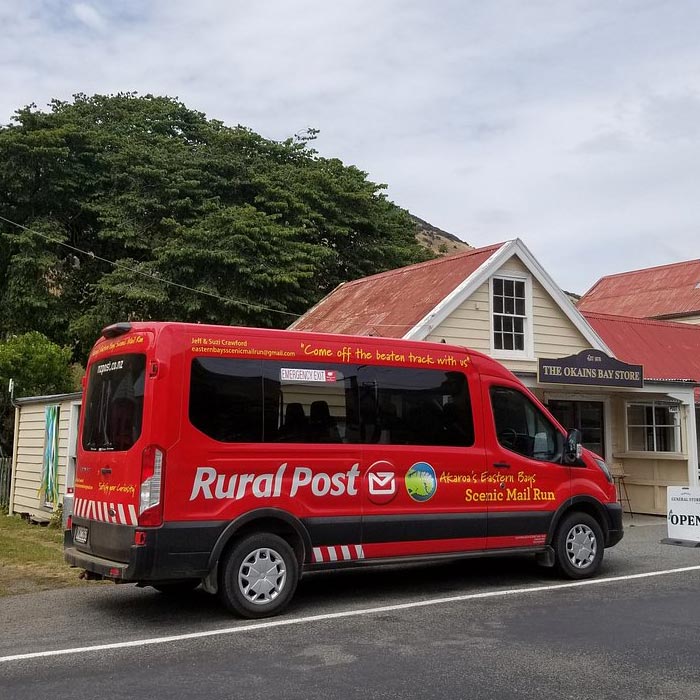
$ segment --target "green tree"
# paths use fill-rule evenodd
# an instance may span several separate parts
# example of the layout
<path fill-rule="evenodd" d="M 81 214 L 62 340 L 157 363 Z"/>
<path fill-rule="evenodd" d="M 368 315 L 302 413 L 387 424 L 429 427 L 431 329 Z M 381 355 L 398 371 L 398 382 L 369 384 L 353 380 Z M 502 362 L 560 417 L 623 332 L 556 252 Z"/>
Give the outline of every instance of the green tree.
<path fill-rule="evenodd" d="M 71 346 L 77 359 L 83 360 L 102 327 L 117 320 L 162 319 L 284 327 L 341 282 L 425 259 L 430 256 L 415 240 L 415 226 L 407 213 L 387 200 L 383 186 L 369 181 L 365 173 L 338 160 L 321 157 L 310 147 L 316 132 L 282 142 L 271 141 L 242 126 L 229 127 L 169 98 L 129 94 L 77 96 L 70 102 L 53 101 L 45 113 L 32 105 L 18 111 L 12 124 L 0 128 L 0 215 L 33 231 L 22 230 L 0 219 L 0 335 L 40 330 L 56 343 Z"/>
<path fill-rule="evenodd" d="M 12 449 L 13 413 L 8 389 L 10 380 L 14 380 L 14 396 L 28 396 L 61 393 L 76 390 L 75 373 L 71 364 L 71 348 L 57 346 L 41 333 L 35 331 L 12 337 L 0 343 L 0 447 L 5 455 Z"/>

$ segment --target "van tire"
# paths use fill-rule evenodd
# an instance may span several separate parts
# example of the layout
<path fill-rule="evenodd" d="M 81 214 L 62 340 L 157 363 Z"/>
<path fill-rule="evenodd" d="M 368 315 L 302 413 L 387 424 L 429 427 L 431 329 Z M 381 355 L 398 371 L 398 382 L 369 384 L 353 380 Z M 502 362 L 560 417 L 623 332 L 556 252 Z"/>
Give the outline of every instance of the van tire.
<path fill-rule="evenodd" d="M 556 557 L 556 566 L 559 573 L 569 579 L 585 579 L 593 576 L 598 572 L 603 558 L 604 544 L 603 532 L 599 524 L 594 517 L 586 513 L 580 512 L 574 512 L 566 516 L 558 526 L 553 543 Z"/>
<path fill-rule="evenodd" d="M 288 605 L 296 589 L 299 576 L 299 565 L 292 547 L 280 536 L 270 533 L 258 533 L 246 536 L 234 544 L 225 557 L 221 567 L 218 594 L 226 609 L 250 619 L 268 617 L 279 613 Z"/>

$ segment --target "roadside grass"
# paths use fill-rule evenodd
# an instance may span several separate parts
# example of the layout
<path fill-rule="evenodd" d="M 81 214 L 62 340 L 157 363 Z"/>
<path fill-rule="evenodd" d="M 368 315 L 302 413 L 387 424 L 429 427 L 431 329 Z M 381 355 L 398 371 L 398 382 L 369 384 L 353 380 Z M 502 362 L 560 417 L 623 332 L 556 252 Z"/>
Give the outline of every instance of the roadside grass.
<path fill-rule="evenodd" d="M 78 577 L 78 570 L 70 567 L 63 561 L 63 534 L 61 529 L 30 524 L 19 517 L 0 514 L 0 597 L 83 584 Z"/>

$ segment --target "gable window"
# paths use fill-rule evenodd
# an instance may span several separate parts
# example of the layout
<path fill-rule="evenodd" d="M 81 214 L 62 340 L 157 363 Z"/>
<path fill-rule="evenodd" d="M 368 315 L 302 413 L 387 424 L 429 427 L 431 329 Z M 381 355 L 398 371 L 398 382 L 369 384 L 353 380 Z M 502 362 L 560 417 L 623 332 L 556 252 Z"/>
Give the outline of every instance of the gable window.
<path fill-rule="evenodd" d="M 676 404 L 657 402 L 627 403 L 627 434 L 629 451 L 650 452 L 681 452 L 680 427 L 680 407 Z"/>
<path fill-rule="evenodd" d="M 491 279 L 492 339 L 492 348 L 497 355 L 506 356 L 528 356 L 532 354 L 530 337 L 531 333 L 529 314 L 531 287 L 527 278 L 510 276 L 498 276 Z"/>

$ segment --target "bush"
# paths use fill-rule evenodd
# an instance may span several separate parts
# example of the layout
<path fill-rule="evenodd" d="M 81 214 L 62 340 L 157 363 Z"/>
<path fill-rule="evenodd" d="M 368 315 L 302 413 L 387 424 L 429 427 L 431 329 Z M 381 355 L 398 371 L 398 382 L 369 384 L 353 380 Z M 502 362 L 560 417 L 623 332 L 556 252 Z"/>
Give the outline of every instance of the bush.
<path fill-rule="evenodd" d="M 75 374 L 71 364 L 71 349 L 58 346 L 41 333 L 34 331 L 11 337 L 0 343 L 0 454 L 10 455 L 12 447 L 12 436 L 14 421 L 14 413 L 9 394 L 8 387 L 10 379 L 14 379 L 14 395 L 18 397 L 70 392 L 76 388 Z"/>
<path fill-rule="evenodd" d="M 48 526 L 51 529 L 62 529 L 63 504 L 59 504 L 52 514 Z"/>

